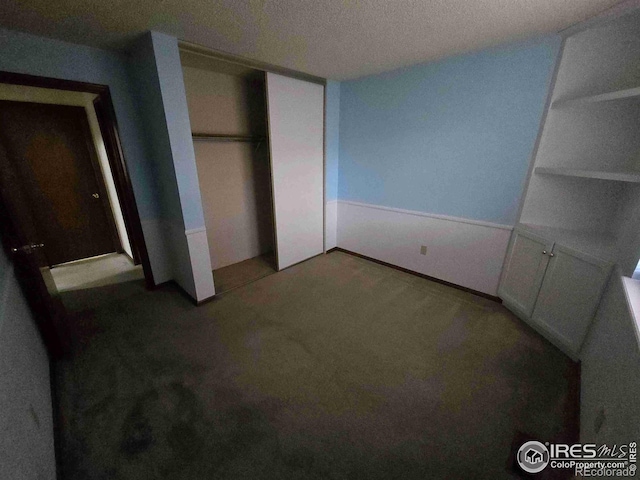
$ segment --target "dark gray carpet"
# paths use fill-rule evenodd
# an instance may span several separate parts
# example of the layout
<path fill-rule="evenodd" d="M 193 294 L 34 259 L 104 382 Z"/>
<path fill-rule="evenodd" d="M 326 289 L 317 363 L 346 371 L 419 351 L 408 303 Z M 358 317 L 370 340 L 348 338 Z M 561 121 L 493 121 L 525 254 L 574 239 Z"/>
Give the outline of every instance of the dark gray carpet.
<path fill-rule="evenodd" d="M 271 274 L 275 273 L 275 259 L 273 253 L 268 253 L 239 262 L 213 271 L 216 294 L 222 293 L 250 283 Z"/>
<path fill-rule="evenodd" d="M 351 479 L 516 478 L 508 470 L 513 439 L 521 431 L 544 441 L 571 437 L 576 434 L 575 365 L 501 306 L 490 301 L 338 252 L 321 256 L 223 295 L 198 309 L 170 286 L 150 293 L 134 282 L 81 293 L 104 299 L 94 311 L 77 317 L 78 355 L 57 365 L 62 427 L 64 479 Z"/>

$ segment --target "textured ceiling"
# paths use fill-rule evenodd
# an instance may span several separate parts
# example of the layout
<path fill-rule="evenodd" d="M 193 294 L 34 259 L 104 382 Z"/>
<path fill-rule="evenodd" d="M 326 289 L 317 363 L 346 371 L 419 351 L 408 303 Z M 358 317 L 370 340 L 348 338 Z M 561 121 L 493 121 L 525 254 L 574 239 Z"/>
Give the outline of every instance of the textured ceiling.
<path fill-rule="evenodd" d="M 392 69 L 544 33 L 556 32 L 595 15 L 616 4 L 618 0 L 297 0 L 1 0 L 0 5 L 0 26 L 77 43 L 107 48 L 124 48 L 132 38 L 149 29 L 161 31 L 200 45 L 322 77 L 341 80 Z"/>

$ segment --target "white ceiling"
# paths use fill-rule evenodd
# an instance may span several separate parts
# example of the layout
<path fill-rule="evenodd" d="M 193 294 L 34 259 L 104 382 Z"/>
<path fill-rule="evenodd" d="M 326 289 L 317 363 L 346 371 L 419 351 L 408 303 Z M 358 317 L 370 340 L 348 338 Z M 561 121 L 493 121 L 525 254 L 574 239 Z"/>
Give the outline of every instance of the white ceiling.
<path fill-rule="evenodd" d="M 0 5 L 0 26 L 82 44 L 108 48 L 123 48 L 132 38 L 149 29 L 165 32 L 184 40 L 215 49 L 322 77 L 342 80 L 393 69 L 544 33 L 556 32 L 595 15 L 616 4 L 619 0 L 57 0 L 1 0 Z"/>

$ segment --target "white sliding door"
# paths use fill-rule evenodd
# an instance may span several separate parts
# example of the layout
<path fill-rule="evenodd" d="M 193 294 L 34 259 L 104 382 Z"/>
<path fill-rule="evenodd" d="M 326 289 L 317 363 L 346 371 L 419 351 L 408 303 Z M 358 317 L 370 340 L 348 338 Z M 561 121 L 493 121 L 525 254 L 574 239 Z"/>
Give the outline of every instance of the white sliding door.
<path fill-rule="evenodd" d="M 323 194 L 324 175 L 323 160 L 324 98 L 324 86 L 267 72 L 267 98 L 272 174 L 274 211 L 276 232 L 276 251 L 279 271 L 323 252 L 323 209 L 324 205 Z"/>

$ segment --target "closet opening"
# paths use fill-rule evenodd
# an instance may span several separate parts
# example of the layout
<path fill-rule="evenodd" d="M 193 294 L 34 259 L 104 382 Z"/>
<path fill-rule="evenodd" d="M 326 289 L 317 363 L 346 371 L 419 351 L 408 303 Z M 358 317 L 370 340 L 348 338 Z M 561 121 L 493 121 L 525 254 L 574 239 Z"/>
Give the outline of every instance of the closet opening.
<path fill-rule="evenodd" d="M 276 272 L 276 266 L 271 173 L 268 138 L 265 81 L 265 72 L 181 49 L 181 59 L 205 222 L 216 293 L 221 293 L 254 281 Z"/>

